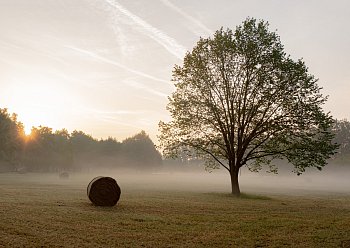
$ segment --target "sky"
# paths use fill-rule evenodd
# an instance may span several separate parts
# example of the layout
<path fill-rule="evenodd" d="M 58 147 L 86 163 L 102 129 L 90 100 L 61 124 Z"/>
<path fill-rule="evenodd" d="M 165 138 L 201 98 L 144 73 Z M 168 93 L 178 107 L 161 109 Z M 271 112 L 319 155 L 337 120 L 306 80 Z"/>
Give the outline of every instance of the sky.
<path fill-rule="evenodd" d="M 303 58 L 311 73 L 318 79 L 324 95 L 330 95 L 324 109 L 338 119 L 350 119 L 350 24 L 350 2 L 346 0 L 283 0 L 154 0 L 150 1 L 140 0 L 0 0 L 0 108 L 7 108 L 18 115 L 18 119 L 24 124 L 27 132 L 34 126 L 48 126 L 55 130 L 65 128 L 69 131 L 80 130 L 97 138 L 106 138 L 110 136 L 122 140 L 144 129 L 157 144 L 158 121 L 170 121 L 170 116 L 166 110 L 167 98 L 175 89 L 171 80 L 172 70 L 175 64 L 181 65 L 185 53 L 193 48 L 200 37 L 208 37 L 221 27 L 233 29 L 248 17 L 267 20 L 270 24 L 270 30 L 275 31 L 279 34 L 286 51 L 294 59 Z"/>

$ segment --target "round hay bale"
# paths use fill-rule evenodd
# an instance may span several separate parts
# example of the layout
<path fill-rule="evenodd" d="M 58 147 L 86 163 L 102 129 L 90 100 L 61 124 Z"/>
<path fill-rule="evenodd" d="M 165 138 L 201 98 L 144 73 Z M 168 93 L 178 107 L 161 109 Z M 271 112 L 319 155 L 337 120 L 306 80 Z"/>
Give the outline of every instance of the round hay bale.
<path fill-rule="evenodd" d="M 89 183 L 89 184 L 87 188 L 87 194 L 90 200 L 94 205 L 101 206 L 113 206 L 117 203 L 119 199 L 121 194 L 121 190 L 115 179 L 114 179 L 110 177 L 104 177 L 100 176 L 95 178 Z"/>
<path fill-rule="evenodd" d="M 27 168 L 25 167 L 19 167 L 21 168 L 17 168 L 17 173 L 22 174 L 26 174 L 27 172 Z"/>
<path fill-rule="evenodd" d="M 70 178 L 69 177 L 69 173 L 67 172 L 62 172 L 59 174 L 59 178 L 64 179 Z"/>

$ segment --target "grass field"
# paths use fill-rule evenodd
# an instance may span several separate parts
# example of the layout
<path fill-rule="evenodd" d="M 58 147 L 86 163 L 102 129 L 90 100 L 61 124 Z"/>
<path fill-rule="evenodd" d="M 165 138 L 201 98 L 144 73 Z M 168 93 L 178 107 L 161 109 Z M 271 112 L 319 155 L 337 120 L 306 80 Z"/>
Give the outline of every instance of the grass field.
<path fill-rule="evenodd" d="M 57 175 L 23 174 L 0 174 L 0 247 L 350 247 L 350 193 L 329 193 L 296 191 L 292 194 L 273 192 L 251 189 L 239 199 L 232 197 L 219 185 L 209 185 L 212 191 L 200 185 L 187 190 L 178 175 L 168 178 L 158 175 L 161 179 L 158 185 L 152 177 L 141 180 L 141 175 L 118 181 L 122 189 L 121 199 L 115 207 L 95 207 L 89 201 L 86 195 L 86 186 L 93 177 L 72 175 L 68 180 L 59 180 Z"/>

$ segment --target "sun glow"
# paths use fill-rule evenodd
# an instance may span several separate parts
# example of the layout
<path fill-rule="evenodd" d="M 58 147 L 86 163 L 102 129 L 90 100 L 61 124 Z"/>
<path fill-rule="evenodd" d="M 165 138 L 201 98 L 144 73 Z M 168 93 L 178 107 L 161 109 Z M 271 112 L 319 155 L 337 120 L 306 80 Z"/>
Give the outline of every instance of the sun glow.
<path fill-rule="evenodd" d="M 30 78 L 12 78 L 11 83 L 6 89 L 5 102 L 9 103 L 7 106 L 11 112 L 18 114 L 18 120 L 23 123 L 25 135 L 30 135 L 32 127 L 45 126 L 53 128 L 54 130 L 66 127 L 65 118 L 68 114 L 72 112 L 73 107 L 72 107 L 77 99 L 72 97 L 71 90 L 69 86 L 59 83 L 57 79 L 48 78 L 40 76 L 35 78 L 34 76 Z"/>
<path fill-rule="evenodd" d="M 33 127 L 29 126 L 24 126 L 24 132 L 26 136 L 30 136 L 31 134 L 31 128 Z"/>

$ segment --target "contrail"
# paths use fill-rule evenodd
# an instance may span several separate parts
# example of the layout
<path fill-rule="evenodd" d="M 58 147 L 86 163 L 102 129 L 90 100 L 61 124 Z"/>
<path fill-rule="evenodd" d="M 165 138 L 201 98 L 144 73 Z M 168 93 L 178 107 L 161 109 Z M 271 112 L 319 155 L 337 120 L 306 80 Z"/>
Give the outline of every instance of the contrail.
<path fill-rule="evenodd" d="M 135 15 L 121 5 L 116 1 L 110 0 L 106 0 L 106 4 L 107 3 L 128 17 L 135 23 L 146 31 L 148 36 L 165 48 L 166 50 L 178 58 L 182 60 L 186 52 L 186 48 L 181 45 L 175 40 L 164 33 L 160 30 L 154 27 L 139 17 Z"/>
<path fill-rule="evenodd" d="M 157 81 L 171 85 L 172 85 L 169 81 L 155 77 L 151 75 L 132 69 L 124 65 L 114 61 L 107 58 L 105 58 L 93 52 L 78 48 L 70 46 L 65 46 L 65 47 L 70 49 L 81 53 L 89 56 L 103 62 L 114 65 L 127 71 L 142 77 Z"/>
<path fill-rule="evenodd" d="M 128 85 L 136 89 L 141 89 L 147 91 L 148 91 L 148 92 L 161 97 L 168 97 L 168 94 L 166 94 L 162 92 L 155 90 L 145 86 L 145 85 L 138 82 L 132 81 L 128 81 L 127 84 Z"/>
<path fill-rule="evenodd" d="M 17 45 L 12 42 L 6 42 L 2 40 L 0 40 L 0 48 L 5 47 L 10 48 L 8 49 L 13 49 L 17 52 L 21 52 L 23 54 L 28 54 L 32 55 L 33 54 L 41 56 L 55 61 L 65 65 L 69 65 L 67 62 L 62 59 L 61 59 L 56 56 L 52 55 L 47 49 L 46 53 L 45 51 L 46 50 L 41 47 L 40 49 L 32 48 L 34 47 L 29 45 L 23 46 Z M 21 40 L 24 41 L 25 43 L 25 40 Z M 10 62 L 6 62 L 9 63 L 10 65 Z"/>
<path fill-rule="evenodd" d="M 214 34 L 213 33 L 213 31 L 211 30 L 198 20 L 193 17 L 185 12 L 181 9 L 172 3 L 168 0 L 162 0 L 160 1 L 164 3 L 163 4 L 171 8 L 175 11 L 177 12 L 188 20 L 195 24 L 198 27 L 208 35 Z"/>
<path fill-rule="evenodd" d="M 154 117 L 154 113 L 156 113 L 158 117 L 158 113 L 153 111 L 139 111 L 141 112 L 135 111 L 113 111 L 109 112 L 101 111 L 96 111 L 92 110 L 97 117 L 102 120 L 106 122 L 111 122 L 116 124 L 130 127 L 139 129 L 140 127 L 139 125 L 135 125 L 135 121 L 138 123 L 146 124 L 150 125 L 149 124 L 144 122 L 147 121 L 154 125 L 154 123 L 148 119 L 137 118 L 141 115 L 142 116 L 148 116 L 148 118 L 152 118 L 153 115 Z M 124 114 L 125 115 L 129 115 L 129 118 L 125 118 Z"/>

